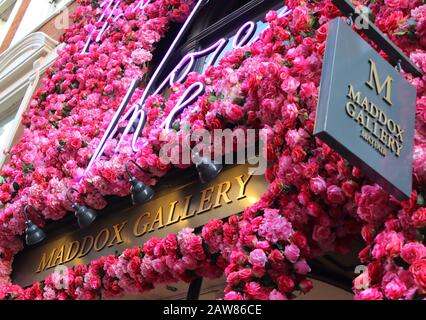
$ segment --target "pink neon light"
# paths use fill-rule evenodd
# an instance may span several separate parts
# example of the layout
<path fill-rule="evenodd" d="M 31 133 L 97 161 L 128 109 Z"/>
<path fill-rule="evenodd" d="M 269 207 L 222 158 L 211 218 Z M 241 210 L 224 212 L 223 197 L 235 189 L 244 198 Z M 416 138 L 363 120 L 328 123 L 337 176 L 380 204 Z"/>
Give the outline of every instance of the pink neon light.
<path fill-rule="evenodd" d="M 252 21 L 248 21 L 250 22 L 245 23 L 239 30 L 234 38 L 233 43 L 233 48 L 235 49 L 243 47 L 247 45 L 249 41 L 254 35 L 256 31 L 256 24 Z M 244 35 L 241 40 L 240 38 L 245 31 L 245 35 Z M 248 30 L 245 29 L 248 28 Z"/>
<path fill-rule="evenodd" d="M 200 95 L 204 93 L 205 86 L 200 82 L 196 82 L 188 87 L 178 102 L 161 126 L 163 128 L 167 131 L 169 131 L 172 125 L 172 123 L 178 113 L 182 112 L 185 108 L 196 101 Z"/>
<path fill-rule="evenodd" d="M 136 147 L 137 141 L 142 132 L 142 131 L 145 126 L 147 118 L 146 112 L 143 110 L 138 110 L 138 114 L 136 117 L 136 118 L 139 116 L 139 122 L 133 137 L 132 144 L 132 150 L 136 153 L 139 149 Z"/>
<path fill-rule="evenodd" d="M 147 114 L 144 110 L 144 103 L 162 70 L 164 65 L 170 57 L 204 0 L 199 0 L 185 23 L 182 27 L 148 84 L 138 104 L 133 106 L 128 111 L 124 116 L 122 120 L 130 119 L 119 141 L 115 150 L 117 152 L 120 146 L 130 131 L 137 119 L 139 119 L 138 125 L 133 137 L 132 144 L 132 148 L 134 152 L 138 152 L 137 141 L 146 123 Z M 211 56 L 205 67 L 212 65 L 217 58 L 223 51 L 229 40 L 222 38 L 208 48 L 197 52 L 187 54 L 164 80 L 152 95 L 160 94 L 167 84 L 171 86 L 178 82 L 183 82 L 193 67 L 197 58 L 207 56 Z M 117 133 L 119 121 L 134 91 L 139 80 L 134 79 L 127 93 L 103 137 L 90 162 L 85 173 L 89 171 L 95 162 L 100 158 L 104 151 L 106 146 L 106 141 L 113 138 Z M 176 105 L 161 125 L 166 131 L 170 130 L 172 123 L 176 116 L 187 107 L 195 102 L 199 96 L 203 94 L 205 88 L 202 83 L 197 82 L 188 87 Z M 256 23 L 249 21 L 242 25 L 236 34 L 233 41 L 233 48 L 239 48 L 257 41 L 258 37 L 251 39 L 256 32 Z M 151 0 L 141 0 L 134 9 L 135 11 L 140 5 L 142 10 L 149 4 Z M 285 6 L 279 14 L 279 18 L 289 15 L 292 10 Z M 175 77 L 182 72 L 186 64 L 187 66 L 182 75 L 175 81 Z M 109 5 L 106 10 L 110 7 L 114 0 L 110 0 Z M 103 6 L 108 1 L 104 1 L 102 5 Z"/>
<path fill-rule="evenodd" d="M 160 94 L 168 83 L 172 86 L 177 82 L 183 82 L 186 77 L 191 70 L 195 62 L 195 58 L 199 58 L 205 56 L 209 56 L 213 51 L 214 53 L 207 64 L 207 66 L 212 65 L 213 61 L 218 57 L 220 53 L 224 48 L 228 40 L 224 39 L 219 39 L 215 44 L 208 48 L 198 52 L 190 53 L 183 58 L 179 63 L 165 79 L 153 94 L 154 95 Z M 180 71 L 187 62 L 188 60 L 191 62 L 185 71 L 178 80 L 174 81 L 175 75 L 180 73 Z"/>
<path fill-rule="evenodd" d="M 140 2 L 131 10 L 134 12 L 139 9 L 142 10 L 148 5 L 150 4 L 152 0 L 140 0 Z"/>
<path fill-rule="evenodd" d="M 97 42 L 101 41 L 101 37 L 106 31 L 110 29 L 110 25 L 107 20 L 114 16 L 115 12 L 119 5 L 121 1 L 119 0 L 114 6 L 105 22 L 95 40 Z M 115 0 L 105 0 L 99 5 L 102 9 L 108 2 L 108 4 L 102 13 L 101 17 L 96 21 L 99 23 L 103 21 L 108 11 L 111 7 Z M 144 10 L 146 6 L 150 4 L 152 0 L 142 0 L 131 10 L 134 12 L 138 10 Z M 93 30 L 89 36 L 84 47 L 81 52 L 81 54 L 86 53 L 92 41 L 93 36 L 97 30 Z M 114 23 L 125 14 L 120 13 L 113 19 L 113 23 Z"/>
<path fill-rule="evenodd" d="M 102 36 L 107 28 L 109 24 L 108 20 L 114 16 L 115 12 L 120 4 L 122 2 L 118 0 L 113 8 L 110 13 L 110 14 L 104 23 L 104 24 L 101 29 L 98 35 L 95 40 L 97 42 L 99 42 L 100 41 Z"/>
<path fill-rule="evenodd" d="M 122 120 L 126 120 L 130 117 L 129 121 L 116 147 L 115 152 L 118 152 L 120 146 L 130 131 L 137 119 L 139 118 L 138 129 L 140 125 L 142 129 L 145 124 L 147 119 L 146 114 L 144 110 L 140 109 L 139 105 L 133 105 L 129 110 L 122 118 Z M 133 135 L 137 138 L 139 136 L 136 131 Z M 114 136 L 116 132 L 116 130 L 111 134 Z"/>
<path fill-rule="evenodd" d="M 105 133 L 98 146 L 87 168 L 86 169 L 85 174 L 90 170 L 94 163 L 96 161 L 100 158 L 104 151 L 106 146 L 105 145 L 106 141 L 114 136 L 117 130 L 117 126 L 119 122 L 120 118 L 128 104 L 133 93 L 136 88 L 139 79 L 133 79 L 132 83 L 122 103 L 118 109 Z M 190 23 L 194 17 L 205 0 L 199 0 L 197 4 L 186 21 L 164 57 L 156 71 L 145 89 L 139 104 L 139 108 L 135 108 L 135 113 L 139 112 L 140 109 L 143 108 L 143 104 L 148 94 L 156 79 L 160 74 L 162 68 L 171 55 L 177 45 L 183 36 Z M 138 126 L 138 129 L 136 133 L 140 133 L 143 127 Z"/>
<path fill-rule="evenodd" d="M 105 147 L 105 143 L 110 136 L 111 132 L 116 130 L 120 117 L 124 111 L 130 100 L 139 82 L 139 79 L 133 79 L 129 88 L 122 102 L 114 116 L 112 120 L 100 142 L 91 159 L 90 163 L 86 169 L 85 174 L 90 170 L 96 160 L 97 161 L 103 153 Z"/>
<path fill-rule="evenodd" d="M 149 82 L 139 102 L 139 106 L 143 106 L 145 101 L 151 90 L 151 88 L 157 79 L 163 69 L 164 65 L 176 48 L 175 48 L 183 36 L 186 30 L 201 6 L 205 0 L 199 0 L 184 24 L 168 50 L 156 70 Z"/>

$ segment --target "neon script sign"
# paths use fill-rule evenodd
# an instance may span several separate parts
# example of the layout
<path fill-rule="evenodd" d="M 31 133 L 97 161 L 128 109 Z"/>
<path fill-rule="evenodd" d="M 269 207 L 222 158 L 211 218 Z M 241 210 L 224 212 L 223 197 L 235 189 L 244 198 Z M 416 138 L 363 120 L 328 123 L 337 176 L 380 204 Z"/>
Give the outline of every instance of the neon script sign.
<path fill-rule="evenodd" d="M 148 83 L 139 102 L 134 105 L 124 114 L 125 111 L 140 80 L 136 78 L 132 81 L 130 86 L 92 157 L 90 162 L 86 170 L 86 174 L 90 170 L 95 162 L 100 159 L 104 153 L 107 141 L 116 137 L 120 121 L 128 121 L 127 125 L 124 130 L 117 144 L 115 151 L 118 152 L 120 146 L 136 125 L 132 140 L 132 148 L 135 153 L 139 151 L 137 143 L 146 124 L 147 116 L 145 109 L 145 101 L 150 94 L 155 95 L 159 94 L 164 91 L 167 87 L 171 87 L 177 83 L 183 83 L 199 59 L 207 59 L 203 71 L 208 67 L 214 65 L 217 60 L 227 52 L 235 49 L 242 48 L 258 40 L 261 31 L 268 29 L 270 27 L 261 21 L 256 22 L 249 21 L 240 26 L 234 36 L 227 38 L 221 38 L 209 47 L 196 52 L 186 54 L 170 73 L 155 90 L 151 93 L 154 85 L 157 81 L 164 67 L 168 61 L 204 4 L 207 0 L 198 0 L 191 13 L 182 27 Z M 187 88 L 173 109 L 165 118 L 160 127 L 166 131 L 169 131 L 176 116 L 181 113 L 184 109 L 196 102 L 198 98 L 204 93 L 205 85 L 200 82 L 196 82 Z M 279 10 L 279 17 L 287 16 L 291 13 L 291 9 L 286 6 Z M 143 9 L 151 1 L 140 1 L 134 10 L 137 8 Z M 113 0 L 109 0 L 109 6 L 112 6 Z M 109 27 L 104 25 L 106 31 Z M 259 25 L 264 29 L 260 30 Z"/>
<path fill-rule="evenodd" d="M 100 42 L 104 33 L 108 31 L 111 25 L 110 24 L 115 22 L 119 19 L 124 16 L 124 13 L 117 14 L 117 10 L 122 1 L 118 0 L 104 0 L 99 6 L 104 9 L 99 19 L 98 18 L 97 25 L 104 21 L 104 23 L 100 29 L 95 29 L 91 32 L 85 45 L 81 52 L 82 54 L 87 52 L 94 37 L 98 31 L 98 33 L 95 39 L 96 42 Z M 145 7 L 151 3 L 151 0 L 141 0 L 138 2 L 134 2 L 137 4 L 132 7 L 132 12 L 135 12 L 139 10 L 143 11 Z"/>

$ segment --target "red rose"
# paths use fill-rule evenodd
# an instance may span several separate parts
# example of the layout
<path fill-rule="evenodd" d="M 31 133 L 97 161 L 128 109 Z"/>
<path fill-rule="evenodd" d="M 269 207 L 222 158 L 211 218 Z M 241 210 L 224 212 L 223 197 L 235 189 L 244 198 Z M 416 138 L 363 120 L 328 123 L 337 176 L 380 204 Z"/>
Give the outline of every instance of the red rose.
<path fill-rule="evenodd" d="M 370 258 L 371 254 L 370 255 L 371 248 L 372 247 L 368 246 L 363 249 L 362 249 L 358 255 L 359 259 L 360 259 L 361 263 L 363 263 L 367 262 Z"/>
<path fill-rule="evenodd" d="M 313 241 L 314 240 L 318 242 L 324 241 L 328 239 L 330 239 L 329 238 L 331 234 L 331 230 L 329 227 L 319 226 L 318 225 L 314 227 L 313 237 Z"/>
<path fill-rule="evenodd" d="M 303 148 L 299 145 L 298 145 L 292 150 L 292 154 L 291 155 L 294 162 L 298 163 L 303 161 L 306 156 L 306 153 Z"/>
<path fill-rule="evenodd" d="M 307 209 L 307 213 L 312 216 L 316 218 L 320 217 L 324 212 L 318 203 L 314 202 L 312 202 L 308 204 Z"/>
<path fill-rule="evenodd" d="M 425 228 L 426 226 L 426 208 L 421 208 L 417 210 L 412 216 L 413 225 L 417 228 Z"/>
<path fill-rule="evenodd" d="M 378 261 L 376 261 L 368 265 L 368 274 L 370 278 L 371 284 L 377 284 L 381 282 L 383 276 L 384 270 L 382 264 Z"/>
<path fill-rule="evenodd" d="M 283 261 L 284 260 L 284 256 L 281 252 L 281 251 L 275 249 L 275 250 L 272 251 L 269 256 L 269 260 L 274 263 L 278 263 Z"/>
<path fill-rule="evenodd" d="M 312 178 L 318 174 L 318 165 L 313 163 L 309 163 L 311 164 L 307 164 L 304 168 L 303 173 L 306 178 Z"/>
<path fill-rule="evenodd" d="M 328 28 L 328 24 L 324 24 L 316 31 L 317 37 L 319 41 L 325 41 L 327 36 Z"/>
<path fill-rule="evenodd" d="M 251 269 L 246 268 L 238 272 L 238 276 L 241 280 L 242 281 L 246 283 L 250 281 L 252 277 L 253 273 Z"/>
<path fill-rule="evenodd" d="M 414 242 L 413 243 L 409 243 L 405 245 L 402 249 L 401 254 L 402 259 L 408 263 L 408 264 L 412 264 L 421 259 L 425 257 L 426 257 L 426 248 L 423 244 Z"/>
<path fill-rule="evenodd" d="M 313 284 L 311 280 L 306 279 L 302 281 L 301 281 L 299 285 L 299 286 L 303 293 L 305 293 L 305 294 L 309 292 L 313 289 Z"/>
<path fill-rule="evenodd" d="M 366 225 L 362 227 L 361 234 L 364 240 L 367 244 L 371 244 L 373 242 L 374 238 L 374 227 L 367 225 Z"/>
<path fill-rule="evenodd" d="M 241 280 L 240 276 L 238 272 L 231 272 L 227 277 L 227 283 L 230 285 L 234 286 L 239 284 Z"/>
<path fill-rule="evenodd" d="M 426 259 L 421 259 L 423 260 L 419 260 L 412 265 L 409 270 L 412 274 L 414 278 L 415 283 L 420 287 L 420 290 L 423 294 L 426 293 Z"/>
<path fill-rule="evenodd" d="M 303 249 L 307 247 L 307 239 L 301 232 L 297 231 L 292 236 L 292 242 L 300 248 L 304 248 Z"/>
<path fill-rule="evenodd" d="M 106 168 L 101 171 L 102 175 L 107 181 L 112 182 L 116 180 L 116 173 L 113 169 L 109 168 Z"/>
<path fill-rule="evenodd" d="M 285 293 L 289 293 L 293 291 L 295 287 L 295 284 L 292 278 L 284 275 L 285 276 L 280 276 L 277 280 L 278 287 L 279 291 Z"/>
<path fill-rule="evenodd" d="M 331 186 L 327 188 L 327 198 L 330 203 L 335 204 L 340 204 L 344 203 L 346 199 L 344 194 L 342 191 L 342 189 L 334 185 Z"/>
<path fill-rule="evenodd" d="M 72 148 L 77 150 L 81 148 L 82 147 L 82 143 L 81 139 L 77 138 L 72 138 L 71 140 L 70 138 L 69 144 Z"/>
<path fill-rule="evenodd" d="M 140 273 L 141 260 L 139 257 L 135 256 L 130 260 L 127 268 L 129 273 L 135 275 Z"/>
<path fill-rule="evenodd" d="M 243 111 L 241 107 L 235 104 L 231 104 L 226 110 L 227 116 L 233 121 L 239 121 L 244 115 Z"/>
<path fill-rule="evenodd" d="M 358 184 L 351 180 L 352 181 L 347 181 L 342 184 L 342 189 L 344 193 L 347 197 L 352 197 L 355 193 L 358 188 Z"/>
<path fill-rule="evenodd" d="M 213 129 L 218 129 L 222 128 L 222 124 L 220 120 L 217 118 L 213 119 L 210 123 L 210 127 Z"/>
<path fill-rule="evenodd" d="M 11 198 L 11 194 L 7 192 L 0 191 L 0 201 L 4 203 L 8 202 Z"/>

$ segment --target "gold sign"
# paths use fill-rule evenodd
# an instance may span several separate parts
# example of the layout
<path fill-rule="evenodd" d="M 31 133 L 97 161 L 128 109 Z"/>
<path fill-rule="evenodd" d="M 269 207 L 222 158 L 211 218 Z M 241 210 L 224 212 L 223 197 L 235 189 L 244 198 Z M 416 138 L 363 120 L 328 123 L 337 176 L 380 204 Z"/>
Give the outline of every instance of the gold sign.
<path fill-rule="evenodd" d="M 388 116 L 385 109 L 376 105 L 375 103 L 369 100 L 367 95 L 363 97 L 362 92 L 355 92 L 354 85 L 350 84 L 347 97 L 350 100 L 346 103 L 345 110 L 348 116 L 356 121 L 362 128 L 360 136 L 365 141 L 384 157 L 390 152 L 399 158 L 403 147 L 403 137 L 404 131 L 399 124 Z M 381 85 L 376 63 L 370 59 L 370 72 L 369 81 L 365 82 L 366 87 L 370 88 L 380 97 L 384 90 L 383 100 L 387 103 L 389 108 L 393 105 L 392 100 L 392 88 L 393 78 L 388 75 L 385 81 Z"/>
<path fill-rule="evenodd" d="M 225 171 L 213 182 L 207 185 L 202 185 L 196 180 L 173 190 L 167 190 L 145 205 L 133 207 L 122 212 L 115 212 L 106 216 L 101 215 L 95 223 L 87 229 L 73 231 L 46 242 L 35 248 L 28 248 L 15 259 L 13 281 L 21 285 L 26 286 L 44 279 L 59 266 L 72 266 L 86 264 L 102 256 L 121 253 L 124 249 L 142 245 L 149 239 L 153 237 L 163 237 L 171 233 L 176 233 L 186 227 L 196 228 L 205 224 L 213 218 L 222 219 L 241 212 L 258 201 L 267 188 L 267 182 L 263 176 L 255 176 L 249 175 L 249 166 L 236 166 Z"/>

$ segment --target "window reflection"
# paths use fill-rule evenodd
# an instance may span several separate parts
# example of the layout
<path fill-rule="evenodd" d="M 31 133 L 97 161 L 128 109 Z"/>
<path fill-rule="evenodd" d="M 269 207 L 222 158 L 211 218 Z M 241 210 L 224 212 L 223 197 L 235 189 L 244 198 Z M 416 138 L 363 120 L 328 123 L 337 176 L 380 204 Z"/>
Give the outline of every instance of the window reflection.
<path fill-rule="evenodd" d="M 0 154 L 4 154 L 3 153 L 8 146 L 10 138 L 10 134 L 13 129 L 15 122 L 16 111 L 2 118 L 0 118 Z"/>

